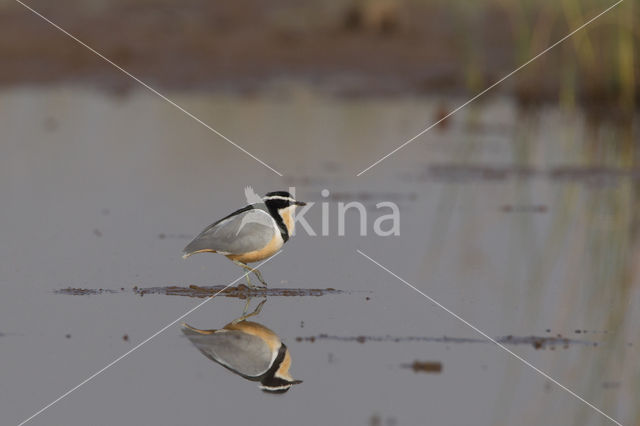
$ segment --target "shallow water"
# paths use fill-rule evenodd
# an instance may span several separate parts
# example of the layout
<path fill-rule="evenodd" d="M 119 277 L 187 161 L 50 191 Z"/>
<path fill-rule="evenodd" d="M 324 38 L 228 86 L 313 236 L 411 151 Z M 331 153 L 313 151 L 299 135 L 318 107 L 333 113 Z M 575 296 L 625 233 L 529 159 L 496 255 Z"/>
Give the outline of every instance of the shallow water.
<path fill-rule="evenodd" d="M 258 193 L 295 186 L 298 199 L 317 202 L 307 216 L 318 236 L 312 237 L 300 229 L 279 255 L 260 269 L 273 289 L 336 289 L 316 297 L 271 295 L 257 321 L 275 331 L 292 351 L 292 377 L 305 381 L 282 396 L 269 395 L 203 357 L 183 336 L 177 323 L 36 418 L 29 424 L 262 424 L 476 424 L 610 424 L 605 418 L 495 345 L 458 320 L 356 252 L 357 248 L 624 424 L 639 422 L 638 332 L 640 298 L 637 265 L 637 172 L 633 166 L 634 133 L 609 121 L 595 123 L 579 111 L 565 112 L 552 108 L 520 111 L 508 100 L 499 98 L 473 105 L 358 178 L 354 175 L 433 121 L 442 100 L 405 98 L 359 99 L 325 98 L 299 88 L 291 93 L 249 97 L 185 94 L 170 95 L 180 104 L 285 175 L 281 178 L 164 102 L 142 91 L 119 97 L 77 88 L 57 89 L 23 88 L 0 92 L 0 187 L 2 244 L 0 248 L 0 408 L 5 424 L 17 424 L 205 299 L 169 296 L 160 291 L 141 294 L 135 289 L 202 288 L 227 285 L 243 272 L 221 256 L 202 254 L 183 261 L 180 250 L 204 226 L 244 205 L 243 187 L 251 184 Z M 217 329 L 241 314 L 245 301 L 224 297 L 211 299 L 183 320 L 200 329 Z M 375 203 L 387 200 L 397 203 L 401 213 L 400 237 L 373 236 L 372 223 L 381 213 Z M 361 200 L 367 207 L 369 236 L 361 237 L 356 212 L 347 215 L 346 236 L 337 236 L 337 201 Z M 329 236 L 322 236 L 321 205 L 329 202 Z M 411 366 L 440 362 L 441 371 L 427 375 Z M 60 294 L 66 288 L 87 290 L 89 294 Z"/>

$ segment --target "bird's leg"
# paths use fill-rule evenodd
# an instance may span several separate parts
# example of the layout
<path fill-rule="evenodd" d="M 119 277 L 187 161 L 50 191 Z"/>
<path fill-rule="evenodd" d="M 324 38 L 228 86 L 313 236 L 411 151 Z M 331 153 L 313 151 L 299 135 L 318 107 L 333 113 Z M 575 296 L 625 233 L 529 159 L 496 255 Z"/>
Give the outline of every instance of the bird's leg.
<path fill-rule="evenodd" d="M 253 268 L 242 262 L 235 260 L 232 261 L 237 264 L 239 266 L 250 272 L 253 272 L 263 285 L 263 287 L 267 288 L 267 284 L 264 280 L 259 270 L 255 268 Z M 250 283 L 249 274 L 247 274 L 247 279 L 250 288 L 255 289 L 257 288 Z"/>
<path fill-rule="evenodd" d="M 233 321 L 232 320 L 232 324 L 236 324 L 245 320 L 248 318 L 261 314 L 260 313 L 264 304 L 266 303 L 267 299 L 265 298 L 264 300 L 259 303 L 254 311 L 248 314 L 247 314 L 243 312 L 243 315 L 237 319 Z M 245 312 L 251 299 L 249 298 L 246 303 L 245 306 Z"/>
<path fill-rule="evenodd" d="M 248 271 L 246 274 L 247 283 L 250 288 L 253 289 L 257 289 L 257 287 L 252 284 L 249 275 L 254 270 L 244 263 L 237 260 L 232 260 L 235 264 L 239 266 Z"/>
<path fill-rule="evenodd" d="M 247 297 L 246 303 L 245 303 L 242 314 L 243 316 L 246 315 L 251 301 L 252 299 L 251 297 Z"/>
<path fill-rule="evenodd" d="M 261 273 L 260 272 L 257 268 L 252 268 L 252 271 L 260 281 L 263 285 L 265 287 L 267 287 L 267 284 L 263 278 Z"/>

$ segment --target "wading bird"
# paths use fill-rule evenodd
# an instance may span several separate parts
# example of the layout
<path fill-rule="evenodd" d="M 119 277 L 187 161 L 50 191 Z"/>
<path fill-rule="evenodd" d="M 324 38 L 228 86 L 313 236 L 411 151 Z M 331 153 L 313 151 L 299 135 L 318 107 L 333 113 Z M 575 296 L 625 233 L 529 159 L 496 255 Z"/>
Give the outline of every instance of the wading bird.
<path fill-rule="evenodd" d="M 277 253 L 293 232 L 294 228 L 293 212 L 297 206 L 303 206 L 307 203 L 295 200 L 287 191 L 268 192 L 264 197 L 251 200 L 248 194 L 250 204 L 243 208 L 238 210 L 210 225 L 185 247 L 182 258 L 186 258 L 193 254 L 204 252 L 210 252 L 222 254 L 247 271 L 247 284 L 254 289 L 248 273 L 253 272 L 263 285 L 267 285 L 258 269 L 249 267 L 247 263 L 257 262 L 268 258 Z M 250 188 L 246 190 L 252 192 Z"/>

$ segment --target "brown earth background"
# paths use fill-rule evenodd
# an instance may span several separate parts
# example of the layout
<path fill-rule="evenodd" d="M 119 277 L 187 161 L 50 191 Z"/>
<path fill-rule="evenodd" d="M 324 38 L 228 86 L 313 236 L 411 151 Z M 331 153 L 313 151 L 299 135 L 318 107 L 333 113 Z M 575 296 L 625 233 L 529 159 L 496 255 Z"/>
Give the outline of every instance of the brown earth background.
<path fill-rule="evenodd" d="M 488 0 L 484 2 L 403 0 L 336 1 L 322 2 L 284 0 L 271 1 L 241 0 L 232 2 L 147 0 L 125 1 L 32 0 L 27 4 L 152 86 L 163 88 L 247 92 L 276 87 L 282 83 L 301 82 L 335 94 L 355 96 L 403 94 L 426 95 L 434 93 L 465 94 L 477 93 L 614 3 L 602 0 L 522 1 Z M 630 111 L 638 104 L 638 7 L 630 0 L 616 6 L 625 13 L 608 13 L 500 86 L 500 90 L 512 93 L 522 102 L 557 101 L 566 104 L 583 103 Z M 84 84 L 123 91 L 137 84 L 15 1 L 0 2 L 0 85 L 68 83 Z"/>

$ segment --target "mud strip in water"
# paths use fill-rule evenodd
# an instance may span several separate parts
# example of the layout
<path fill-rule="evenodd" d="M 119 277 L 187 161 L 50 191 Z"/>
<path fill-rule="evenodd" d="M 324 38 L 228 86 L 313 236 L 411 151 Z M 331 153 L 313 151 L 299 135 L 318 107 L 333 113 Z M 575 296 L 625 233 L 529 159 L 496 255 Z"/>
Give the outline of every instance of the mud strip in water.
<path fill-rule="evenodd" d="M 347 292 L 332 288 L 319 289 L 297 288 L 260 288 L 252 289 L 243 284 L 237 286 L 227 287 L 221 285 L 217 286 L 200 286 L 192 285 L 185 287 L 178 286 L 150 287 L 143 288 L 139 287 L 133 287 L 130 291 L 138 295 L 143 296 L 149 294 L 157 294 L 173 296 L 182 296 L 200 298 L 210 297 L 215 295 L 245 299 L 249 297 L 282 296 L 286 297 L 307 296 L 321 296 L 329 294 L 342 294 Z M 130 292 L 123 287 L 119 290 L 107 289 L 94 289 L 70 288 L 55 290 L 54 294 L 71 295 L 92 295 L 121 293 Z"/>
<path fill-rule="evenodd" d="M 75 288 L 69 287 L 62 289 L 54 290 L 54 294 L 75 295 L 89 295 L 108 294 L 112 294 L 125 292 L 124 287 L 119 290 L 107 289 L 91 289 Z"/>
<path fill-rule="evenodd" d="M 462 338 L 443 336 L 439 337 L 415 336 L 340 336 L 320 334 L 316 336 L 300 337 L 295 338 L 297 342 L 313 342 L 321 340 L 327 340 L 347 342 L 356 342 L 360 343 L 373 342 L 410 343 L 411 342 L 434 342 L 451 344 L 472 343 L 491 343 L 490 340 L 477 338 Z M 496 338 L 496 341 L 502 344 L 515 345 L 530 345 L 536 349 L 548 349 L 553 350 L 557 347 L 567 349 L 571 345 L 598 346 L 598 342 L 582 340 L 571 339 L 560 336 L 517 336 L 509 335 Z"/>
<path fill-rule="evenodd" d="M 426 165 L 421 171 L 404 173 L 400 176 L 404 181 L 413 182 L 431 181 L 445 183 L 455 183 L 479 181 L 502 182 L 512 180 L 524 180 L 546 178 L 553 182 L 564 183 L 580 183 L 590 186 L 610 186 L 618 184 L 623 179 L 640 180 L 640 168 L 626 168 L 588 167 L 567 165 L 546 169 L 540 169 L 528 167 L 480 164 L 443 163 Z"/>

